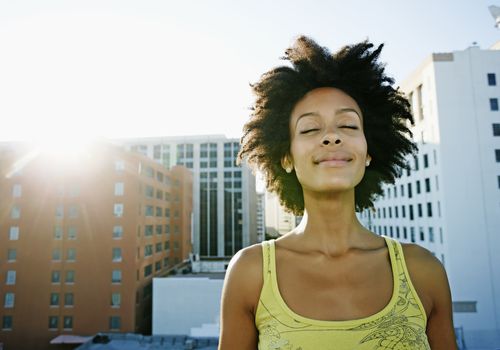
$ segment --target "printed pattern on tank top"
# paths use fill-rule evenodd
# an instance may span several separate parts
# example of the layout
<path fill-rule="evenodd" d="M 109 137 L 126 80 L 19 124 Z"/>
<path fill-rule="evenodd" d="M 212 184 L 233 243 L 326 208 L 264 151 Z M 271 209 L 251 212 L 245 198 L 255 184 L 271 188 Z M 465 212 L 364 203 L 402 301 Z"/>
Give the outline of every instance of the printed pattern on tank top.
<path fill-rule="evenodd" d="M 340 328 L 336 327 L 318 326 L 294 319 L 292 324 L 285 323 L 273 314 L 261 298 L 258 302 L 267 315 L 265 323 L 258 325 L 259 333 L 259 344 L 261 338 L 269 345 L 264 350 L 308 350 L 300 346 L 294 345 L 287 338 L 287 333 L 305 332 L 310 333 L 319 333 L 328 332 L 335 333 L 339 332 L 353 336 L 359 335 L 360 339 L 357 345 L 371 346 L 366 349 L 379 350 L 431 350 L 425 331 L 425 325 L 426 321 L 413 292 L 410 287 L 408 280 L 403 268 L 403 263 L 397 241 L 391 239 L 388 243 L 392 245 L 396 262 L 391 262 L 392 269 L 397 269 L 398 276 L 399 290 L 396 303 L 387 313 L 374 320 L 365 322 L 361 319 L 359 325 Z M 271 284 L 271 249 L 268 244 L 266 248 L 267 270 L 267 283 Z"/>

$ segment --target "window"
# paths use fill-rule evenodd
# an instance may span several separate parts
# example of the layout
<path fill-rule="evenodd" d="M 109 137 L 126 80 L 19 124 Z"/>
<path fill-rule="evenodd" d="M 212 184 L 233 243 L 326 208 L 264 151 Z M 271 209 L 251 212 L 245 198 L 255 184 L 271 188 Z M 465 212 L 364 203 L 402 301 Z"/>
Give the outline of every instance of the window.
<path fill-rule="evenodd" d="M 392 207 L 390 207 L 388 208 L 389 212 L 389 218 L 392 218 Z"/>
<path fill-rule="evenodd" d="M 404 197 L 404 186 L 402 183 L 400 186 L 400 192 L 402 197 Z"/>
<path fill-rule="evenodd" d="M 68 230 L 68 239 L 71 240 L 75 240 L 77 236 L 77 231 L 76 227 L 69 227 Z"/>
<path fill-rule="evenodd" d="M 491 86 L 496 86 L 496 77 L 495 73 L 487 73 L 487 77 L 488 85 Z"/>
<path fill-rule="evenodd" d="M 144 277 L 147 277 L 151 275 L 152 273 L 152 264 L 150 264 L 144 267 Z"/>
<path fill-rule="evenodd" d="M 17 252 L 16 249 L 11 248 L 13 249 L 8 249 L 7 256 L 7 260 L 8 262 L 12 262 L 16 261 L 17 256 Z"/>
<path fill-rule="evenodd" d="M 490 105 L 490 110 L 493 111 L 498 111 L 499 109 L 498 103 L 498 99 L 496 98 L 491 98 L 489 99 Z"/>
<path fill-rule="evenodd" d="M 154 196 L 154 188 L 152 186 L 148 185 L 146 185 L 145 190 L 145 196 L 148 198 L 153 198 Z"/>
<path fill-rule="evenodd" d="M 153 249 L 151 244 L 149 244 L 144 247 L 144 256 L 147 257 L 151 256 L 153 253 Z"/>
<path fill-rule="evenodd" d="M 22 196 L 22 186 L 19 184 L 14 184 L 12 188 L 12 195 L 14 198 L 18 198 Z"/>
<path fill-rule="evenodd" d="M 158 253 L 162 251 L 162 243 L 160 242 L 158 243 L 156 243 L 155 248 L 155 253 Z"/>
<path fill-rule="evenodd" d="M 122 182 L 116 182 L 114 188 L 114 195 L 117 196 L 123 196 L 124 194 L 124 183 Z"/>
<path fill-rule="evenodd" d="M 500 162 L 500 149 L 496 149 L 495 152 L 496 162 Z"/>
<path fill-rule="evenodd" d="M 60 283 L 60 271 L 52 271 L 51 274 L 51 282 L 54 283 Z"/>
<path fill-rule="evenodd" d="M 428 154 L 424 154 L 423 158 L 424 160 L 424 168 L 428 168 L 429 164 L 428 159 Z"/>
<path fill-rule="evenodd" d="M 112 283 L 121 283 L 122 279 L 122 275 L 121 270 L 113 270 L 112 273 Z"/>
<path fill-rule="evenodd" d="M 430 227 L 428 228 L 429 232 L 429 240 L 430 242 L 434 242 L 434 234 L 433 227 Z"/>
<path fill-rule="evenodd" d="M 414 170 L 417 171 L 419 170 L 419 167 L 418 156 L 414 156 Z"/>
<path fill-rule="evenodd" d="M 65 330 L 69 330 L 73 328 L 73 317 L 71 316 L 64 316 L 63 321 L 63 327 Z"/>
<path fill-rule="evenodd" d="M 417 194 L 420 194 L 421 192 L 420 184 L 420 180 L 417 180 L 416 183 L 416 190 Z"/>
<path fill-rule="evenodd" d="M 161 225 L 156 225 L 155 230 L 157 235 L 161 235 L 163 232 L 163 226 Z"/>
<path fill-rule="evenodd" d="M 68 214 L 70 218 L 77 218 L 78 216 L 78 207 L 75 205 L 70 205 L 69 207 Z"/>
<path fill-rule="evenodd" d="M 163 216 L 163 209 L 160 207 L 156 207 L 156 216 L 159 217 Z"/>
<path fill-rule="evenodd" d="M 15 294 L 11 292 L 7 292 L 4 297 L 4 307 L 7 308 L 13 308 L 14 306 L 15 298 Z"/>
<path fill-rule="evenodd" d="M 121 326 L 121 320 L 120 316 L 111 316 L 109 319 L 109 326 L 110 330 L 119 330 Z"/>
<path fill-rule="evenodd" d="M 145 236 L 152 236 L 153 234 L 153 225 L 145 225 Z"/>
<path fill-rule="evenodd" d="M 418 217 L 422 217 L 423 216 L 422 205 L 421 203 L 418 203 L 417 207 L 418 211 Z"/>
<path fill-rule="evenodd" d="M 498 123 L 494 123 L 493 125 L 492 123 L 493 135 L 494 136 L 500 136 L 500 124 Z"/>
<path fill-rule="evenodd" d="M 161 260 L 157 261 L 155 263 L 155 271 L 157 271 L 161 270 Z"/>
<path fill-rule="evenodd" d="M 54 231 L 54 239 L 59 240 L 63 239 L 62 238 L 63 232 L 61 227 L 59 226 L 55 226 Z"/>
<path fill-rule="evenodd" d="M 124 162 L 123 160 L 116 160 L 115 163 L 115 170 L 118 171 L 123 171 L 125 169 Z"/>
<path fill-rule="evenodd" d="M 56 316 L 49 316 L 49 329 L 58 329 L 58 317 Z"/>
<path fill-rule="evenodd" d="M 410 183 L 408 183 L 408 198 L 412 198 L 412 184 Z"/>
<path fill-rule="evenodd" d="M 118 239 L 122 238 L 123 234 L 123 227 L 121 226 L 114 226 L 113 231 L 113 237 L 114 239 Z"/>
<path fill-rule="evenodd" d="M 179 248 L 179 243 L 178 241 L 174 241 L 173 244 L 174 251 L 177 251 Z"/>
<path fill-rule="evenodd" d="M 406 239 L 407 239 L 407 227 L 405 227 L 407 226 L 403 227 L 403 238 Z"/>
<path fill-rule="evenodd" d="M 50 306 L 59 306 L 59 293 L 51 293 L 50 296 Z"/>
<path fill-rule="evenodd" d="M 116 308 L 120 307 L 121 303 L 121 294 L 119 293 L 112 293 L 111 298 L 111 306 L 115 308 Z"/>
<path fill-rule="evenodd" d="M 122 261 L 122 253 L 121 248 L 114 247 L 112 250 L 112 261 L 114 262 L 118 262 Z"/>
<path fill-rule="evenodd" d="M 76 248 L 68 248 L 67 252 L 67 256 L 66 257 L 67 261 L 74 262 L 76 259 Z"/>
<path fill-rule="evenodd" d="M 123 215 L 124 207 L 123 209 L 123 204 L 114 204 L 114 213 L 115 217 L 122 217 Z"/>
<path fill-rule="evenodd" d="M 15 285 L 16 281 L 16 271 L 14 270 L 9 270 L 7 271 L 6 280 L 6 285 Z"/>
<path fill-rule="evenodd" d="M 425 240 L 424 234 L 424 230 L 423 227 L 419 227 L 420 240 L 423 241 Z"/>
<path fill-rule="evenodd" d="M 62 219 L 64 216 L 64 206 L 62 205 L 58 205 L 57 204 L 56 209 L 55 215 L 57 219 Z"/>
<path fill-rule="evenodd" d="M 405 218 L 406 216 L 406 212 L 405 208 L 406 208 L 403 204 L 401 208 L 402 210 L 402 217 Z"/>
<path fill-rule="evenodd" d="M 19 227 L 15 226 L 11 226 L 9 230 L 9 240 L 18 240 L 19 238 Z"/>
<path fill-rule="evenodd" d="M 410 220 L 414 220 L 413 205 L 410 204 L 409 207 L 409 216 Z"/>
<path fill-rule="evenodd" d="M 154 207 L 150 205 L 146 205 L 145 208 L 145 216 L 153 216 L 154 212 Z"/>
<path fill-rule="evenodd" d="M 60 261 L 61 259 L 61 252 L 60 248 L 54 248 L 52 252 L 52 260 L 55 261 Z"/>
<path fill-rule="evenodd" d="M 65 283 L 70 284 L 74 283 L 75 279 L 75 271 L 73 270 L 67 270 L 65 274 Z"/>
<path fill-rule="evenodd" d="M 426 178 L 425 181 L 425 188 L 426 192 L 430 192 L 431 191 L 430 186 L 430 178 Z"/>
<path fill-rule="evenodd" d="M 427 202 L 427 215 L 428 217 L 432 217 L 432 204 L 431 202 Z"/>
<path fill-rule="evenodd" d="M 395 213 L 395 218 L 398 218 L 399 217 L 398 212 L 398 207 L 396 206 L 394 207 Z"/>
<path fill-rule="evenodd" d="M 17 205 L 13 205 L 11 209 L 11 219 L 19 219 L 21 214 L 21 210 L 19 206 Z"/>
<path fill-rule="evenodd" d="M 500 190 L 500 174 L 499 176 L 497 176 L 498 187 Z"/>
<path fill-rule="evenodd" d="M 5 330 L 11 330 L 13 325 L 13 317 L 9 315 L 4 315 L 2 318 L 2 329 Z"/>
<path fill-rule="evenodd" d="M 414 227 L 410 227 L 410 232 L 411 242 L 414 243 L 416 242 L 415 237 L 415 232 Z"/>
<path fill-rule="evenodd" d="M 72 293 L 65 293 L 64 298 L 64 306 L 67 307 L 72 307 L 74 304 L 74 294 Z"/>

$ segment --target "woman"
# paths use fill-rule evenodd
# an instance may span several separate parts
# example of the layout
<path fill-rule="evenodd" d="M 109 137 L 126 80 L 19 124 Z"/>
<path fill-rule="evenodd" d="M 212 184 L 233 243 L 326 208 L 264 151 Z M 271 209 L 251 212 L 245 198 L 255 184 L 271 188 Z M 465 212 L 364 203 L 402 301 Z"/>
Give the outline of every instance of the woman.
<path fill-rule="evenodd" d="M 416 152 L 416 146 L 406 135 L 412 135 L 406 125 L 413 122 L 407 100 L 391 86 L 394 81 L 385 75 L 383 66 L 377 61 L 382 45 L 373 51 L 373 45 L 367 42 L 345 47 L 333 55 L 307 37 L 299 37 L 294 46 L 286 51 L 286 58 L 292 63 L 291 67 L 282 66 L 267 72 L 253 88 L 257 96 L 251 118 L 245 126 L 240 157 L 264 172 L 268 189 L 277 192 L 283 205 L 296 214 L 304 214 L 301 225 L 282 237 L 243 249 L 234 256 L 228 268 L 222 297 L 220 349 L 286 349 L 294 350 L 325 349 L 422 349 L 445 350 L 456 349 L 452 319 L 450 290 L 444 267 L 429 251 L 415 244 L 401 244 L 394 240 L 374 234 L 361 225 L 354 211 L 372 207 L 374 198 L 382 192 L 382 182 L 393 183 L 405 163 L 405 155 Z"/>

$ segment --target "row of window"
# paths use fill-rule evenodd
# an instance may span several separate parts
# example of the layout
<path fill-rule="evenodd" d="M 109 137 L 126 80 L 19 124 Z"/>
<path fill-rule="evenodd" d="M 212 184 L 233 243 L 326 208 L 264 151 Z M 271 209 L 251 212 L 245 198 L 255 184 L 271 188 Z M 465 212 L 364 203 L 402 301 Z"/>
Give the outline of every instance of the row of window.
<path fill-rule="evenodd" d="M 59 320 L 62 319 L 62 325 L 64 330 L 73 330 L 73 316 L 49 316 L 48 322 L 48 326 L 49 330 L 59 330 Z M 109 330 L 120 330 L 121 326 L 121 316 L 109 316 Z M 13 330 L 13 315 L 4 315 L 2 318 L 2 330 Z"/>
<path fill-rule="evenodd" d="M 378 225 L 373 225 L 368 228 L 376 233 L 381 234 L 395 238 L 400 239 L 409 240 L 414 243 L 416 243 L 418 238 L 419 242 L 423 242 L 427 241 L 432 243 L 436 240 L 434 227 L 430 226 L 425 230 L 423 226 L 417 228 L 415 227 L 386 226 Z M 442 230 L 443 229 L 439 228 L 439 242 L 443 245 L 443 237 Z"/>
<path fill-rule="evenodd" d="M 153 255 L 153 250 L 155 254 L 156 253 L 161 253 L 163 250 L 168 251 L 170 248 L 170 241 L 165 241 L 163 242 L 159 242 L 154 245 L 154 250 L 153 248 L 153 244 L 148 244 L 144 246 L 144 257 L 149 257 Z M 179 241 L 173 241 L 173 247 L 174 251 L 178 251 L 180 247 Z"/>
<path fill-rule="evenodd" d="M 426 193 L 431 193 L 431 182 L 430 178 L 425 178 L 423 182 L 419 180 L 415 180 L 415 188 L 416 194 L 421 194 L 424 189 Z M 399 194 L 401 197 L 405 197 L 405 186 L 407 190 L 406 195 L 409 199 L 413 197 L 413 184 L 410 182 L 405 185 L 400 183 L 399 190 Z M 387 187 L 385 191 L 385 195 L 389 200 L 393 195 L 396 199 L 398 196 L 398 186 L 396 185 L 392 187 Z M 438 181 L 436 176 L 435 186 L 437 190 L 435 191 L 439 190 Z"/>
<path fill-rule="evenodd" d="M 167 234 L 167 235 L 171 233 L 170 224 L 166 224 L 164 225 L 155 225 L 157 226 L 151 225 L 145 225 L 144 228 L 144 234 L 147 238 L 148 237 L 152 236 L 154 232 L 158 235 L 162 235 L 163 233 Z M 174 225 L 174 235 L 176 235 L 180 233 L 179 227 L 178 225 Z M 140 234 L 140 227 L 139 229 L 139 236 Z"/>
<path fill-rule="evenodd" d="M 374 218 L 394 218 L 399 218 L 400 212 L 402 218 L 406 218 L 406 205 L 400 205 L 401 211 L 400 211 L 398 206 L 390 207 L 377 208 Z M 433 207 L 432 202 L 427 202 L 425 207 L 426 209 L 426 217 L 433 217 Z M 420 218 L 424 216 L 424 206 L 421 202 L 416 205 L 417 213 L 418 217 Z M 410 220 L 414 220 L 414 207 L 411 203 L 408 207 L 408 214 Z M 440 203 L 438 200 L 437 204 L 438 210 L 438 217 L 441 217 L 441 212 Z M 371 212 L 368 211 L 368 216 L 371 216 Z"/>

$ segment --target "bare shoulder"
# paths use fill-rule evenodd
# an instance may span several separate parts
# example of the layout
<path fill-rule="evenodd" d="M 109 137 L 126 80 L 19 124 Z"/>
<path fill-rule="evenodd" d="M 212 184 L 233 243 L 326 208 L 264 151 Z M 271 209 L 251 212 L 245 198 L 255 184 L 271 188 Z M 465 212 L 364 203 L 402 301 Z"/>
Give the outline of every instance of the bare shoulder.
<path fill-rule="evenodd" d="M 446 296 L 449 292 L 449 285 L 445 269 L 440 260 L 435 257 L 429 250 L 416 244 L 406 243 L 402 243 L 403 251 L 408 271 L 413 284 L 417 292 L 423 303 L 427 313 L 429 315 L 436 304 Z"/>
<path fill-rule="evenodd" d="M 241 301 L 248 307 L 253 309 L 256 307 L 262 286 L 263 282 L 263 277 L 262 248 L 261 244 L 255 244 L 241 250 L 234 255 L 230 262 L 226 273 L 225 282 L 225 289 L 235 290 L 242 299 Z"/>

